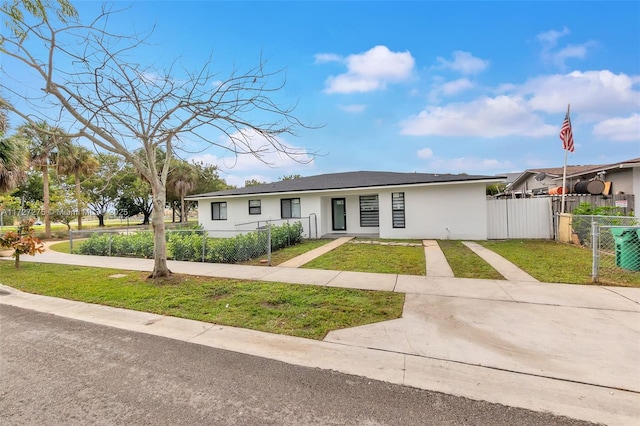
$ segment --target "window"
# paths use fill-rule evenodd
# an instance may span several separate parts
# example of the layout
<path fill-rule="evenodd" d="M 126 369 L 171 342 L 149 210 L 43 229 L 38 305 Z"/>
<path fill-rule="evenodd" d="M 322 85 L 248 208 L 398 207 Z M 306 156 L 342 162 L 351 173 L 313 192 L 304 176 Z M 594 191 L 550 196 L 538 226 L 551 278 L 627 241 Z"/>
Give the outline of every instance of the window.
<path fill-rule="evenodd" d="M 300 198 L 292 198 L 290 199 L 281 199 L 281 218 L 301 218 Z"/>
<path fill-rule="evenodd" d="M 212 220 L 226 220 L 227 218 L 227 203 L 225 202 L 212 202 L 211 205 Z"/>
<path fill-rule="evenodd" d="M 260 215 L 261 213 L 261 200 L 250 200 L 248 201 L 249 207 L 249 214 L 252 215 Z"/>
<path fill-rule="evenodd" d="M 378 195 L 368 195 L 366 196 L 360 196 L 360 227 L 379 227 L 379 212 Z"/>
<path fill-rule="evenodd" d="M 392 193 L 392 214 L 393 228 L 405 228 L 405 200 L 403 191 L 396 193 Z"/>

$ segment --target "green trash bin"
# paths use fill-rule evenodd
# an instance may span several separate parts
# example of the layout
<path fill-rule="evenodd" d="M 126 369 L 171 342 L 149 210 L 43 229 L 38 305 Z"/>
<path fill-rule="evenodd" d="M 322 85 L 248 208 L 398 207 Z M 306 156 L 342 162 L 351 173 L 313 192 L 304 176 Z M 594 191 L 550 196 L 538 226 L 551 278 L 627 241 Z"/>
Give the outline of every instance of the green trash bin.
<path fill-rule="evenodd" d="M 615 252 L 616 266 L 633 271 L 640 271 L 640 240 L 636 228 L 610 228 L 615 242 Z"/>

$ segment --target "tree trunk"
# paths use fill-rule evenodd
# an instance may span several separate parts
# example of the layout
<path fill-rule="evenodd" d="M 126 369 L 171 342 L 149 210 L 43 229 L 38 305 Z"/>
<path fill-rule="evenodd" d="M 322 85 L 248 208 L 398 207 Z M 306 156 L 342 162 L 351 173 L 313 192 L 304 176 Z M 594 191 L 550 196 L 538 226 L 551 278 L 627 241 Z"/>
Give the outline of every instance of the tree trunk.
<path fill-rule="evenodd" d="M 77 221 L 78 225 L 77 229 L 80 230 L 82 229 L 82 214 L 83 214 L 82 210 L 81 193 L 80 180 L 79 173 L 75 172 L 75 185 L 77 205 L 78 212 L 78 216 Z"/>
<path fill-rule="evenodd" d="M 184 196 L 181 196 L 181 202 L 180 221 L 181 223 L 186 222 L 188 221 L 187 216 L 185 210 L 185 205 Z"/>
<path fill-rule="evenodd" d="M 151 213 L 154 236 L 154 268 L 149 278 L 157 278 L 170 276 L 171 272 L 168 268 L 167 261 L 164 218 L 164 211 L 166 199 L 166 194 L 165 189 L 160 182 L 154 182 L 152 185 L 153 208 Z"/>
<path fill-rule="evenodd" d="M 51 232 L 50 213 L 49 209 L 50 199 L 49 188 L 49 184 L 48 165 L 42 166 L 43 182 L 43 206 L 44 214 L 45 234 L 45 238 L 50 239 L 51 237 Z"/>
<path fill-rule="evenodd" d="M 18 269 L 20 268 L 20 255 L 16 249 L 15 254 L 15 268 Z"/>
<path fill-rule="evenodd" d="M 99 227 L 103 227 L 105 226 L 104 219 L 104 214 L 97 214 L 96 216 L 99 222 Z"/>

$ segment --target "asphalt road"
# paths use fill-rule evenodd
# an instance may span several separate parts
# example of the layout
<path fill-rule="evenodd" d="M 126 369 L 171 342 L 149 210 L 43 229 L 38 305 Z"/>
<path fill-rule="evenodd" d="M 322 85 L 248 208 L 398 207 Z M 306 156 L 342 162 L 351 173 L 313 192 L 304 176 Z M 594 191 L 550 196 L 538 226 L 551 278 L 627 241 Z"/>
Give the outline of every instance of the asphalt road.
<path fill-rule="evenodd" d="M 7 306 L 0 306 L 0 421 L 2 425 L 329 425 L 576 425 L 587 423 L 541 413 L 385 383 L 339 373 L 290 365 L 270 360 L 58 317 Z"/>

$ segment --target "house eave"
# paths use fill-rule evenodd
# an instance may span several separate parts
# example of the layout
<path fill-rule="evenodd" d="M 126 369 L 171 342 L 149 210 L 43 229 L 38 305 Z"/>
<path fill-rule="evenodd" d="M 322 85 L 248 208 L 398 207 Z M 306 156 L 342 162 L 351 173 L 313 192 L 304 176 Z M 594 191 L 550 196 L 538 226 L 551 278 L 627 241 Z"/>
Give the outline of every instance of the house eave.
<path fill-rule="evenodd" d="M 341 193 L 368 192 L 397 188 L 411 188 L 433 186 L 458 185 L 465 184 L 487 184 L 498 183 L 503 181 L 507 178 L 503 176 L 498 176 L 494 178 L 473 179 L 439 182 L 410 183 L 400 184 L 378 185 L 340 188 L 318 189 L 307 189 L 284 191 L 269 191 L 257 192 L 246 194 L 218 194 L 214 193 L 185 197 L 185 200 L 189 200 L 194 201 L 215 198 L 245 198 L 261 196 L 284 195 L 317 194 L 321 194 L 341 192 Z"/>

